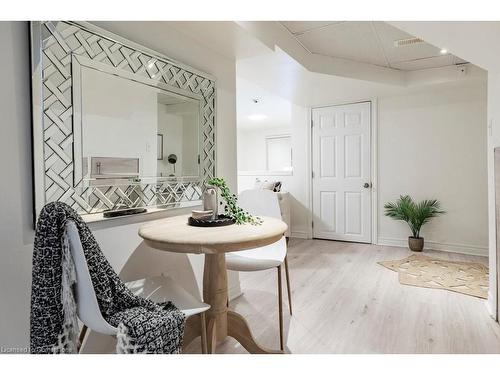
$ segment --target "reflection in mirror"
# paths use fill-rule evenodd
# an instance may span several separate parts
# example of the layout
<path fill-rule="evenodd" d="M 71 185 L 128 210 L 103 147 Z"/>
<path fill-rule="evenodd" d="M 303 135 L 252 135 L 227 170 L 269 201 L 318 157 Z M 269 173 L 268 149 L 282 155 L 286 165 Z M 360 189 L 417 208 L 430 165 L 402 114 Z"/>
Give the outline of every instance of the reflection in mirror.
<path fill-rule="evenodd" d="M 34 178 L 34 217 L 36 218 L 47 203 L 57 201 L 67 203 L 88 221 L 103 220 L 104 213 L 131 208 L 146 208 L 149 212 L 200 205 L 206 180 L 215 176 L 217 150 L 216 145 L 216 105 L 217 89 L 214 77 L 86 22 L 56 21 L 33 21 L 31 25 L 31 64 Z"/>
<path fill-rule="evenodd" d="M 194 101 L 172 96 L 164 93 L 159 93 L 157 97 L 158 121 L 158 133 L 163 140 L 162 154 L 162 158 L 158 158 L 157 167 L 157 176 L 198 176 L 199 172 L 198 157 L 198 124 L 199 120 L 198 115 L 198 103 Z"/>
<path fill-rule="evenodd" d="M 82 175 L 84 181 L 91 185 L 109 185 L 118 184 L 122 181 L 131 182 L 153 182 L 163 178 L 199 176 L 199 119 L 200 105 L 197 100 L 89 67 L 82 66 L 80 72 L 80 92 Z"/>

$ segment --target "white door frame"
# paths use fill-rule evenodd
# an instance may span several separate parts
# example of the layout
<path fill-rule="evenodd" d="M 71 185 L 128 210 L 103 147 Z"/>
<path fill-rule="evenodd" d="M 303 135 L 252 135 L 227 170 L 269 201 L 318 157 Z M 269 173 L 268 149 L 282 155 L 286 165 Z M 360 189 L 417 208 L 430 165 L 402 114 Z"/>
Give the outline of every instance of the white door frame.
<path fill-rule="evenodd" d="M 307 176 L 308 174 L 307 185 L 309 211 L 308 220 L 309 224 L 308 231 L 308 238 L 313 238 L 313 214 L 312 169 L 312 154 L 313 150 L 312 143 L 313 139 L 312 134 L 312 113 L 314 109 L 368 102 L 371 104 L 370 135 L 371 175 L 371 181 L 372 185 L 371 194 L 371 244 L 378 244 L 378 99 L 375 98 L 361 100 L 340 102 L 332 104 L 310 107 L 308 118 L 309 123 L 308 140 L 307 144 L 308 146 Z"/>

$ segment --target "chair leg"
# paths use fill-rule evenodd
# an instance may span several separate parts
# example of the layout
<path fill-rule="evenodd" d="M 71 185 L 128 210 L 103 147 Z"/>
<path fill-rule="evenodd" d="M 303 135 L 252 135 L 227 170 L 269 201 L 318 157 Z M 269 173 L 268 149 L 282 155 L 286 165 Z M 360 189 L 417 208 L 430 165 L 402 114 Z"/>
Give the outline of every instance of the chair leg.
<path fill-rule="evenodd" d="M 294 315 L 292 313 L 292 304 L 291 291 L 289 274 L 289 270 L 287 257 L 286 255 L 284 260 L 285 266 L 285 273 L 287 286 L 287 290 L 289 306 L 290 315 Z"/>
<path fill-rule="evenodd" d="M 207 354 L 207 339 L 206 320 L 206 316 L 205 312 L 203 312 L 200 314 L 201 326 L 201 340 L 202 354 Z"/>
<path fill-rule="evenodd" d="M 283 318 L 282 297 L 282 282 L 281 269 L 281 265 L 277 267 L 278 285 L 278 293 L 279 315 L 279 320 L 280 342 L 280 348 L 283 352 L 284 348 L 284 343 L 283 322 Z"/>
<path fill-rule="evenodd" d="M 88 328 L 86 325 L 83 325 L 82 329 L 79 336 L 79 340 L 77 346 L 77 352 L 79 353 L 81 349 L 81 347 L 85 338 Z"/>

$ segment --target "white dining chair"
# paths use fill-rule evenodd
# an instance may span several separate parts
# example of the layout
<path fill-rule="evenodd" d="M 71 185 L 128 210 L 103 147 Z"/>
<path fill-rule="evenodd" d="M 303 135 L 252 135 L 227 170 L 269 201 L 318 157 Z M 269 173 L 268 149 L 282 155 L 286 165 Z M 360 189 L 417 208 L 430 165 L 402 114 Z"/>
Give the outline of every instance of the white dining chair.
<path fill-rule="evenodd" d="M 107 335 L 116 336 L 117 332 L 117 328 L 109 324 L 103 317 L 99 308 L 96 295 L 93 286 L 77 227 L 73 221 L 68 221 L 65 228 L 72 257 L 75 265 L 76 273 L 76 293 L 77 315 L 84 325 L 80 338 L 81 344 L 88 328 L 96 332 Z M 158 303 L 170 301 L 180 310 L 185 314 L 186 318 L 200 313 L 201 325 L 201 338 L 202 352 L 206 353 L 207 344 L 206 337 L 205 312 L 211 307 L 193 296 L 168 276 L 162 275 L 129 282 L 125 284 L 134 294 L 151 300 Z"/>
<path fill-rule="evenodd" d="M 228 270 L 244 272 L 258 271 L 277 268 L 278 286 L 279 322 L 280 338 L 280 349 L 284 350 L 282 296 L 282 265 L 284 262 L 290 315 L 292 315 L 292 306 L 289 274 L 287 256 L 287 243 L 284 236 L 280 240 L 273 244 L 258 248 L 228 253 L 226 255 L 226 266 Z M 266 216 L 276 218 L 281 220 L 281 214 L 277 194 L 269 190 L 258 189 L 242 191 L 238 198 L 238 205 L 243 209 L 253 215 L 258 216 Z"/>

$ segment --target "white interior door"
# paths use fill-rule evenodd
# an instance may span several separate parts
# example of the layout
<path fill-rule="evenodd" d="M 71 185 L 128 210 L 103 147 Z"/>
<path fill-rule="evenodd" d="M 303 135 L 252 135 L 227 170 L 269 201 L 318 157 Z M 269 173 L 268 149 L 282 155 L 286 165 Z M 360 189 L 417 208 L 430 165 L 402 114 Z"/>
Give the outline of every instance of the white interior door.
<path fill-rule="evenodd" d="M 312 165 L 313 177 L 312 181 L 313 195 L 313 237 L 316 238 L 371 243 L 371 172 L 370 143 L 371 104 L 367 102 L 353 104 L 312 109 L 312 141 L 313 161 Z"/>

